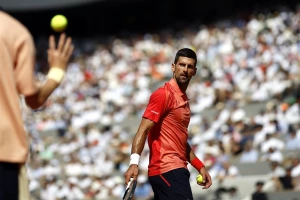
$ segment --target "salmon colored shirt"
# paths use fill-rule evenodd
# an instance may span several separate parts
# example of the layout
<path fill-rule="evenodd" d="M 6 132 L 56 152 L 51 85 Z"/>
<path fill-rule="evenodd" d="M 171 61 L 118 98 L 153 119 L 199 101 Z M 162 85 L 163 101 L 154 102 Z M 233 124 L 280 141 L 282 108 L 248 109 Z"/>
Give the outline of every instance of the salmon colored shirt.
<path fill-rule="evenodd" d="M 28 147 L 27 136 L 25 131 L 21 113 L 19 95 L 23 95 L 25 96 L 35 94 L 38 90 L 38 82 L 34 74 L 35 50 L 33 40 L 28 30 L 20 23 L 9 15 L 4 12 L 0 11 L 0 162 L 6 162 L 23 163 L 26 161 L 28 153 Z"/>
<path fill-rule="evenodd" d="M 153 176 L 161 174 L 177 168 L 187 168 L 188 162 L 186 158 L 187 143 L 188 137 L 188 127 L 190 119 L 190 110 L 187 96 L 180 89 L 174 79 L 172 79 L 162 87 L 156 90 L 151 96 L 147 107 L 144 113 L 143 117 L 155 122 L 154 126 L 148 134 L 148 141 L 150 152 L 150 160 L 148 170 L 148 175 Z"/>

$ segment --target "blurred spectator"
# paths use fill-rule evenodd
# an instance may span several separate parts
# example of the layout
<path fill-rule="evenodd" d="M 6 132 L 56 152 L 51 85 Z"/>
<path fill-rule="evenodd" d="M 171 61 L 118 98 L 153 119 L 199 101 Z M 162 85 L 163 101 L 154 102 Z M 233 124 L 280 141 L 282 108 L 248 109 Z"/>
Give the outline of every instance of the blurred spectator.
<path fill-rule="evenodd" d="M 284 190 L 293 190 L 295 186 L 295 181 L 291 175 L 291 171 L 292 169 L 293 168 L 290 167 L 286 168 L 286 172 L 285 176 L 282 176 L 278 178 L 278 181 L 280 185 L 279 186 L 277 189 L 281 189 L 282 188 Z"/>
<path fill-rule="evenodd" d="M 275 161 L 269 162 L 270 163 L 271 173 L 270 171 L 270 176 L 272 179 L 280 177 L 285 176 L 285 171 L 283 167 L 281 167 L 279 163 Z"/>
<path fill-rule="evenodd" d="M 255 191 L 252 195 L 252 200 L 268 200 L 267 194 L 264 192 L 263 191 L 264 182 L 260 181 L 258 181 L 255 186 L 256 186 L 256 190 Z"/>
<path fill-rule="evenodd" d="M 232 138 L 229 126 L 226 124 L 221 127 L 221 135 L 222 133 L 221 137 L 222 145 L 226 153 L 226 154 L 230 154 L 231 148 L 231 136 Z"/>
<path fill-rule="evenodd" d="M 226 161 L 222 163 L 222 167 L 219 171 L 217 176 L 220 182 L 221 182 L 225 179 L 227 178 L 231 178 L 236 177 L 240 175 L 238 168 L 236 166 L 232 165 L 227 161 Z"/>
<path fill-rule="evenodd" d="M 267 153 L 266 151 L 266 153 L 262 155 L 261 160 L 264 161 L 275 162 L 282 163 L 283 161 L 283 156 L 281 152 L 282 151 L 277 150 L 276 147 L 270 147 L 268 151 Z"/>
<path fill-rule="evenodd" d="M 84 199 L 84 194 L 78 186 L 79 182 L 77 178 L 74 177 L 70 177 L 68 180 L 68 185 L 66 191 L 67 189 L 66 195 L 66 199 L 70 200 L 79 199 Z"/>
<path fill-rule="evenodd" d="M 258 151 L 255 149 L 253 149 L 251 141 L 250 143 L 249 141 L 246 145 L 244 150 L 241 155 L 240 160 L 241 163 L 255 163 L 258 159 Z"/>
<path fill-rule="evenodd" d="M 266 153 L 266 152 L 270 152 L 270 150 L 271 148 L 274 152 L 275 148 L 277 150 L 283 150 L 283 149 L 285 145 L 283 141 L 274 137 L 273 134 L 274 133 L 267 133 L 265 137 L 265 141 L 263 143 L 262 141 L 261 148 L 261 152 Z"/>
<path fill-rule="evenodd" d="M 291 130 L 291 131 L 287 137 L 286 142 L 286 149 L 289 150 L 295 150 L 300 149 L 300 139 L 298 136 L 297 138 L 296 132 L 295 130 Z"/>
<path fill-rule="evenodd" d="M 240 200 L 241 198 L 241 197 L 236 187 L 231 187 L 227 188 L 223 187 L 219 187 L 221 188 L 218 188 L 215 192 L 214 200 Z"/>
<path fill-rule="evenodd" d="M 296 177 L 300 176 L 300 158 L 298 157 L 294 157 L 296 158 L 293 158 L 292 162 L 292 166 L 291 175 L 292 177 Z"/>
<path fill-rule="evenodd" d="M 232 187 L 228 189 L 228 199 L 233 200 L 240 200 L 241 198 L 241 196 L 240 196 L 236 187 Z"/>
<path fill-rule="evenodd" d="M 224 195 L 227 193 L 227 189 L 223 187 L 221 187 L 217 189 L 216 190 L 214 194 L 215 196 L 214 195 L 214 200 L 219 200 L 223 199 Z"/>

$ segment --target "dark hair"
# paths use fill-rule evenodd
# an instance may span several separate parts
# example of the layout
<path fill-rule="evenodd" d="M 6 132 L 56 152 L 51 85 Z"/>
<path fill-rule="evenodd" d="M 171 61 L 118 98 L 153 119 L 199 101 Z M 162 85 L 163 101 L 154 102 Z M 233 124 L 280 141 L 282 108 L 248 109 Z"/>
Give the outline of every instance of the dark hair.
<path fill-rule="evenodd" d="M 235 187 L 231 187 L 226 190 L 229 192 L 236 192 L 237 190 L 237 188 Z"/>
<path fill-rule="evenodd" d="M 264 182 L 262 181 L 257 181 L 256 184 L 256 186 L 263 186 L 264 184 Z"/>
<path fill-rule="evenodd" d="M 191 58 L 195 60 L 195 68 L 197 64 L 197 56 L 195 52 L 191 49 L 187 48 L 181 48 L 183 49 L 178 50 L 175 57 L 174 64 L 176 64 L 180 56 L 181 57 L 186 57 Z"/>

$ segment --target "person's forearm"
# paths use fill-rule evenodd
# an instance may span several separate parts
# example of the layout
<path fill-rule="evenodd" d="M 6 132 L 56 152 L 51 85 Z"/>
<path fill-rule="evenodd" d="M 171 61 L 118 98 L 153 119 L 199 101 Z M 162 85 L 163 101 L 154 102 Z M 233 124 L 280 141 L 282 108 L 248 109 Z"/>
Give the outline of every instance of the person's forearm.
<path fill-rule="evenodd" d="M 41 85 L 37 93 L 33 94 L 35 95 L 27 96 L 25 98 L 26 103 L 30 108 L 35 109 L 36 109 L 42 106 L 47 100 L 51 95 L 55 89 L 59 86 L 59 83 L 51 79 L 47 79 L 45 83 Z"/>
<path fill-rule="evenodd" d="M 199 160 L 193 151 L 188 143 L 187 144 L 187 150 L 186 154 L 187 154 L 186 156 L 187 160 L 193 167 L 199 171 L 202 167 L 205 167 L 203 163 Z"/>
<path fill-rule="evenodd" d="M 59 86 L 63 79 L 68 66 L 69 60 L 72 54 L 74 47 L 72 43 L 72 39 L 69 37 L 67 37 L 63 32 L 60 36 L 57 46 L 53 35 L 50 36 L 49 39 L 48 60 L 49 65 L 50 69 L 48 73 L 46 82 L 41 85 L 38 91 L 34 94 L 30 96 L 26 96 L 25 99 L 26 104 L 33 109 L 36 109 L 42 106 L 47 100 L 56 88 Z"/>
<path fill-rule="evenodd" d="M 141 123 L 135 136 L 133 142 L 131 152 L 132 154 L 136 153 L 140 155 L 141 155 L 142 152 L 146 141 L 148 132 L 149 132 L 154 125 L 154 122 L 151 121 L 147 119 L 143 118 Z"/>
<path fill-rule="evenodd" d="M 133 141 L 131 152 L 131 154 L 136 153 L 140 155 L 141 155 L 142 151 L 143 151 L 144 147 L 147 137 L 147 132 L 143 131 L 138 131 L 138 132 L 135 137 Z"/>
<path fill-rule="evenodd" d="M 188 162 L 191 163 L 191 161 L 195 159 L 196 157 L 195 153 L 193 152 L 188 142 L 187 144 L 187 148 L 186 157 Z"/>

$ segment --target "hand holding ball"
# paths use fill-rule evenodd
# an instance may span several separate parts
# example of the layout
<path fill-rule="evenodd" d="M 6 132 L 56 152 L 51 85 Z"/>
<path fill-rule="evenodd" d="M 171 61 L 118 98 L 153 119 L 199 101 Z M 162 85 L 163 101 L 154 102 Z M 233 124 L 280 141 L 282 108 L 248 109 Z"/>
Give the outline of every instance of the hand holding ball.
<path fill-rule="evenodd" d="M 201 174 L 199 174 L 198 176 L 197 174 L 196 181 L 197 179 L 197 184 L 202 184 L 203 182 L 203 178 Z"/>
<path fill-rule="evenodd" d="M 56 32 L 63 32 L 66 28 L 68 24 L 68 22 L 67 18 L 63 15 L 55 15 L 51 20 L 51 28 Z"/>

